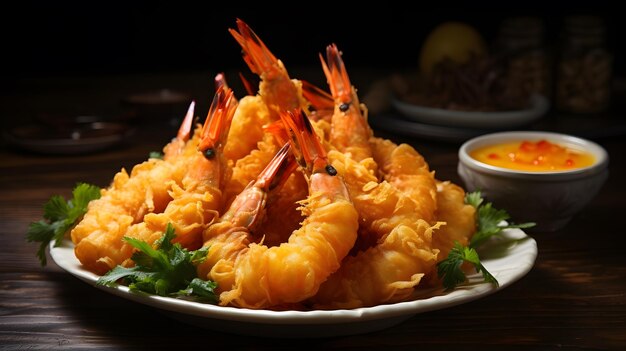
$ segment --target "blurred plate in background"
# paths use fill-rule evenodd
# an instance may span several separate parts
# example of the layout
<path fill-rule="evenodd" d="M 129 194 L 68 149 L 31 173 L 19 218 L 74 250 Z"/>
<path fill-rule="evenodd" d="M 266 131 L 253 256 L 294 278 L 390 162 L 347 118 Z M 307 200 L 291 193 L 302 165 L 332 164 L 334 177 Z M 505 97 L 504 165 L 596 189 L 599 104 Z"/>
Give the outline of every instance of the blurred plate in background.
<path fill-rule="evenodd" d="M 126 125 L 121 123 L 101 122 L 90 123 L 71 125 L 56 129 L 50 126 L 36 123 L 21 125 L 11 128 L 3 132 L 3 138 L 7 143 L 25 150 L 45 154 L 59 154 L 63 155 L 76 154 L 84 154 L 103 150 L 118 144 L 132 134 L 133 130 Z"/>
<path fill-rule="evenodd" d="M 501 130 L 519 127 L 536 120 L 545 115 L 549 108 L 549 101 L 543 96 L 539 95 L 535 95 L 530 98 L 529 108 L 522 110 L 481 112 L 479 111 L 466 111 L 452 110 L 420 106 L 408 103 L 401 100 L 396 97 L 391 97 L 391 103 L 392 107 L 408 119 L 416 122 L 429 124 L 436 126 L 443 126 L 459 128 L 468 128 L 494 130 Z"/>
<path fill-rule="evenodd" d="M 395 134 L 412 137 L 417 139 L 441 141 L 456 143 L 460 143 L 480 135 L 488 133 L 489 130 L 465 128 L 459 128 L 421 123 L 408 120 L 396 113 L 390 112 L 373 115 L 369 116 L 368 120 L 371 126 L 376 130 L 381 130 Z"/>

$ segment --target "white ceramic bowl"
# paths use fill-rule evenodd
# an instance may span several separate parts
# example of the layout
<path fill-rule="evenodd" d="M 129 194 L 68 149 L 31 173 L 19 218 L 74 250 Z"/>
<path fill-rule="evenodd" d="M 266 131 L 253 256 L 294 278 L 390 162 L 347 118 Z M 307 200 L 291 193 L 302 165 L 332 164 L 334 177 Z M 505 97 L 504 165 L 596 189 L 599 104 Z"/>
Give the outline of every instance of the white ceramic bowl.
<path fill-rule="evenodd" d="M 488 134 L 471 139 L 464 143 L 459 150 L 458 172 L 468 191 L 480 190 L 485 198 L 493 203 L 495 207 L 506 210 L 511 216 L 511 221 L 517 223 L 533 221 L 538 225 L 531 231 L 555 231 L 564 227 L 576 213 L 583 209 L 601 188 L 608 177 L 608 154 L 601 146 L 591 141 L 569 135 L 547 132 L 514 131 Z M 469 153 L 477 148 L 498 143 L 527 140 L 538 141 L 542 139 L 568 147 L 589 152 L 594 156 L 595 161 L 591 166 L 565 171 L 533 172 L 513 170 L 489 165 L 472 158 Z"/>

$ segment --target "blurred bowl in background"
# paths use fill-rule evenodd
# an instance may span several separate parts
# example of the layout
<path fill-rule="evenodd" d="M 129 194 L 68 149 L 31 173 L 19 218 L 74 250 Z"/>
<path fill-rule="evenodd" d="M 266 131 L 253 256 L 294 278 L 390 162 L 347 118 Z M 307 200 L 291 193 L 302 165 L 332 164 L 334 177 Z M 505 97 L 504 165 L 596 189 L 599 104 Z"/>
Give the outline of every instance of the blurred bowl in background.
<path fill-rule="evenodd" d="M 608 169 L 609 157 L 605 149 L 592 141 L 564 134 L 545 132 L 514 131 L 487 134 L 467 141 L 459 148 L 458 172 L 468 191 L 480 191 L 487 200 L 494 203 L 495 207 L 505 209 L 511 216 L 511 220 L 516 223 L 533 222 L 538 224 L 530 231 L 541 232 L 548 232 L 560 230 L 570 221 L 573 216 L 584 208 L 598 192 L 608 177 Z M 505 143 L 526 141 L 537 142 L 543 140 L 575 151 L 589 153 L 593 158 L 592 164 L 584 167 L 550 171 L 536 171 L 518 170 L 494 166 L 477 160 L 470 154 L 478 149 L 486 146 Z"/>

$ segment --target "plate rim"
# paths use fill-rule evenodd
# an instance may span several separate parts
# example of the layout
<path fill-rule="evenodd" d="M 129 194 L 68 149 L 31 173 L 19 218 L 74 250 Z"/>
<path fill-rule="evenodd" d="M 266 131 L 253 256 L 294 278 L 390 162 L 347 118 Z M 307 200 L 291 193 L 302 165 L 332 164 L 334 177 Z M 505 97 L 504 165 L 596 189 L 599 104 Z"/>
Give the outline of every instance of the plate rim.
<path fill-rule="evenodd" d="M 499 291 L 525 276 L 533 267 L 538 253 L 536 241 L 519 229 L 505 229 L 497 240 L 512 240 L 516 249 L 513 255 L 508 254 L 500 259 L 515 257 L 524 261 L 507 268 L 502 266 L 498 271 L 493 269 L 498 260 L 486 259 L 483 263 L 498 279 L 500 283 L 498 288 L 482 281 L 477 274 L 469 275 L 470 283 L 448 292 L 438 289 L 433 290 L 443 292 L 431 297 L 375 306 L 350 309 L 299 311 L 293 310 L 280 311 L 268 310 L 257 310 L 201 303 L 179 299 L 132 292 L 125 286 L 108 287 L 96 285 L 97 275 L 84 269 L 74 255 L 73 245 L 69 239 L 65 239 L 60 246 L 55 246 L 51 241 L 49 249 L 50 255 L 55 263 L 65 271 L 94 287 L 117 296 L 162 310 L 212 319 L 218 319 L 239 322 L 269 325 L 285 324 L 306 325 L 330 325 L 354 322 L 363 322 L 394 318 L 409 317 L 418 314 L 451 307 L 473 301 Z M 502 280 L 503 268 L 510 271 Z"/>

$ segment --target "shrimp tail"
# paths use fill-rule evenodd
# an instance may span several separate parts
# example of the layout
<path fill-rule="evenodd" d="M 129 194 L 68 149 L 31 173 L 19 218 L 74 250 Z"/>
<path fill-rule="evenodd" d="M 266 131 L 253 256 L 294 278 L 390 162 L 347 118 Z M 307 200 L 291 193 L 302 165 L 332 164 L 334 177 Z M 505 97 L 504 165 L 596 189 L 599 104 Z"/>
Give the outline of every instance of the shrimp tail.
<path fill-rule="evenodd" d="M 229 87 L 225 78 L 225 74 L 222 72 L 221 72 L 217 74 L 214 80 L 215 82 L 215 87 L 216 91 L 220 91 L 220 89 L 228 89 Z"/>
<path fill-rule="evenodd" d="M 331 94 L 304 80 L 301 80 L 303 97 L 307 100 L 309 104 L 310 118 L 316 121 L 323 120 L 331 121 L 334 110 L 334 100 Z"/>
<path fill-rule="evenodd" d="M 241 194 L 235 198 L 228 211 L 232 216 L 230 222 L 238 226 L 244 227 L 253 232 L 256 227 L 264 216 L 264 210 L 266 206 L 267 198 L 268 194 L 276 190 L 285 183 L 293 171 L 297 168 L 297 164 L 293 155 L 290 151 L 291 147 L 291 143 L 286 143 L 276 154 L 263 171 L 259 175 L 256 180 L 251 182 Z"/>
<path fill-rule="evenodd" d="M 352 99 L 352 87 L 340 52 L 335 44 L 332 44 L 327 47 L 326 54 L 328 63 L 326 62 L 320 53 L 320 58 L 324 72 L 331 90 L 332 95 L 337 100 L 345 104 L 350 104 Z"/>
<path fill-rule="evenodd" d="M 264 171 L 259 176 L 256 181 L 257 184 L 261 184 L 264 190 L 269 191 L 276 189 L 280 185 L 284 183 L 297 166 L 293 154 L 290 152 L 291 148 L 291 143 L 285 143 L 266 167 Z"/>
<path fill-rule="evenodd" d="M 177 135 L 177 139 L 185 141 L 189 140 L 192 128 L 194 116 L 195 106 L 195 101 L 192 101 L 189 106 L 188 110 L 178 131 Z"/>
<path fill-rule="evenodd" d="M 299 109 L 281 114 L 281 119 L 290 133 L 291 142 L 295 144 L 294 153 L 299 164 L 311 174 L 325 172 L 331 175 L 335 175 L 336 171 L 332 167 L 328 161 L 326 152 L 318 136 L 314 131 L 310 121 L 302 109 Z"/>
<path fill-rule="evenodd" d="M 259 84 L 258 92 L 269 111 L 271 121 L 278 120 L 281 111 L 289 111 L 296 108 L 309 106 L 307 101 L 303 98 L 299 82 L 291 80 L 285 67 L 281 61 L 275 57 L 265 45 L 246 23 L 237 18 L 237 24 L 238 30 L 233 29 L 229 29 L 230 32 L 242 48 L 243 54 L 243 58 L 253 73 L 259 76 L 261 80 Z"/>
<path fill-rule="evenodd" d="M 248 95 L 254 96 L 255 95 L 258 88 L 259 83 L 257 81 L 253 83 L 249 77 L 244 76 L 244 74 L 240 72 L 239 73 L 239 77 Z"/>
<path fill-rule="evenodd" d="M 327 47 L 327 53 L 326 61 L 320 56 L 322 64 L 335 104 L 335 109 L 330 121 L 331 127 L 329 139 L 331 144 L 339 151 L 350 155 L 350 157 L 359 162 L 372 156 L 371 147 L 368 140 L 372 137 L 373 133 L 367 122 L 367 111 L 364 105 L 360 104 L 356 91 L 351 85 L 345 66 L 340 53 L 336 45 L 332 44 Z M 375 172 L 376 165 L 372 162 L 370 169 Z"/>
<path fill-rule="evenodd" d="M 244 60 L 251 70 L 256 74 L 261 75 L 262 73 L 271 72 L 275 67 L 278 60 L 269 50 L 266 46 L 260 39 L 244 21 L 237 19 L 237 26 L 239 31 L 232 29 L 228 29 L 231 34 L 241 46 L 244 52 Z"/>
<path fill-rule="evenodd" d="M 302 86 L 302 93 L 306 100 L 310 103 L 312 108 L 316 111 L 328 110 L 332 111 L 334 108 L 334 100 L 332 95 L 318 87 L 305 80 L 301 80 Z"/>
<path fill-rule="evenodd" d="M 224 84 L 219 85 L 208 112 L 206 120 L 201 133 L 201 139 L 198 146 L 198 150 L 204 153 L 206 158 L 211 158 L 215 156 L 217 148 L 225 143 L 226 141 L 234 112 L 237 106 L 234 96 L 233 91 Z"/>
<path fill-rule="evenodd" d="M 284 124 L 281 120 L 278 120 L 267 124 L 263 126 L 263 131 L 272 135 L 273 135 L 276 140 L 279 144 L 285 144 L 290 139 Z"/>
<path fill-rule="evenodd" d="M 192 101 L 177 133 L 177 136 L 169 143 L 162 149 L 164 153 L 163 158 L 166 160 L 171 160 L 175 158 L 182 152 L 185 145 L 190 139 L 194 116 L 195 105 L 195 101 Z"/>

